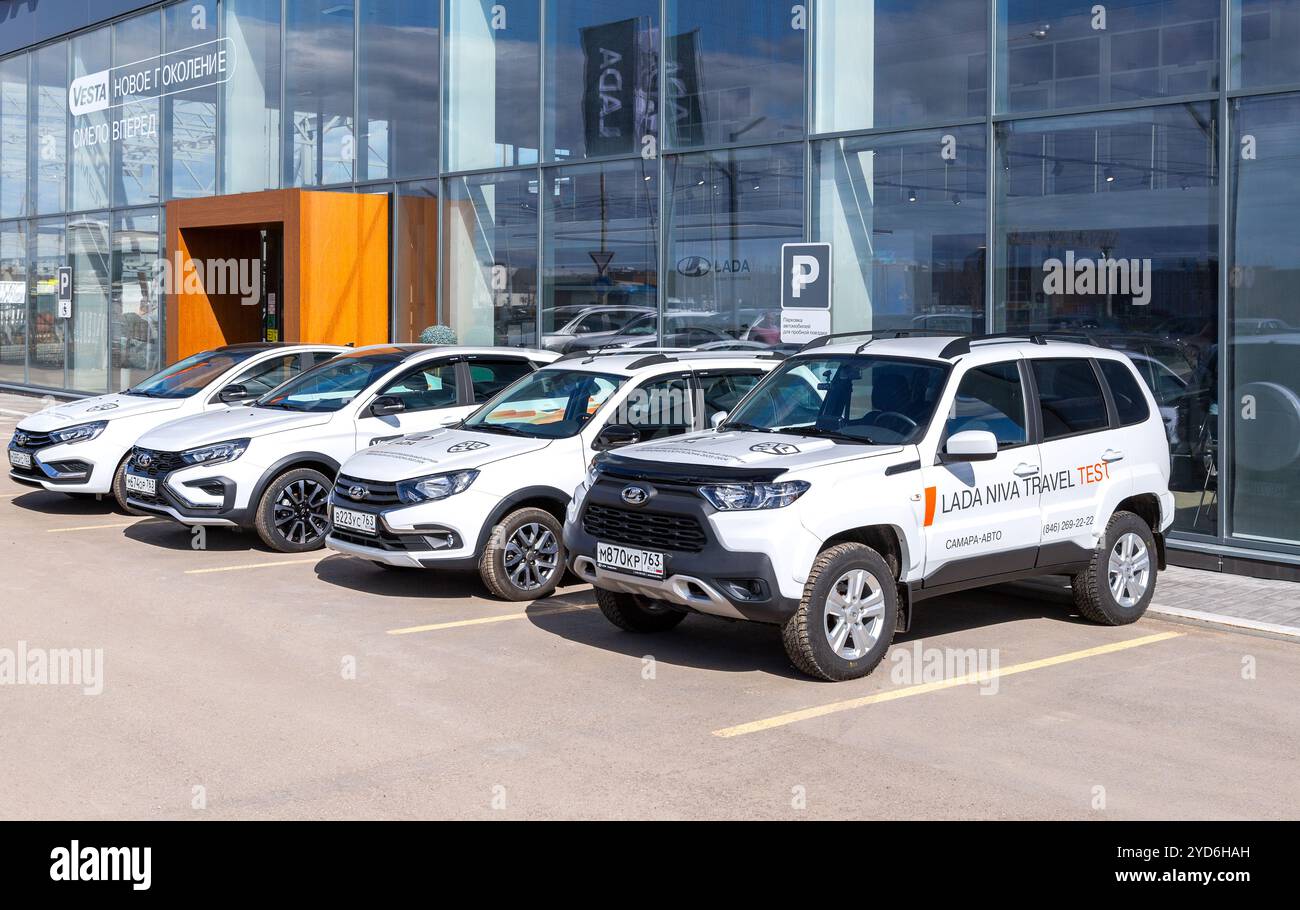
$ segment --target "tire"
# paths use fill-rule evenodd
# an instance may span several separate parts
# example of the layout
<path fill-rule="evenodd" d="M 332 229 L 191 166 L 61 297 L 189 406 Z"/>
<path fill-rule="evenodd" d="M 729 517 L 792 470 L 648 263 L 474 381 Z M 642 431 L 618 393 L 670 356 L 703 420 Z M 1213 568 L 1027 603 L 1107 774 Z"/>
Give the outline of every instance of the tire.
<path fill-rule="evenodd" d="M 321 548 L 329 529 L 328 500 L 331 480 L 319 471 L 309 468 L 296 468 L 278 475 L 269 483 L 258 504 L 255 520 L 255 528 L 263 543 L 274 550 L 287 553 L 306 552 Z"/>
<path fill-rule="evenodd" d="M 120 510 L 130 515 L 144 515 L 145 513 L 130 506 L 127 500 L 127 494 L 125 483 L 126 466 L 130 455 L 123 459 L 115 471 L 111 490 L 113 497 Z"/>
<path fill-rule="evenodd" d="M 624 631 L 640 633 L 653 633 L 667 631 L 677 626 L 686 616 L 685 612 L 674 609 L 662 601 L 633 594 L 594 589 L 600 610 L 610 622 Z"/>
<path fill-rule="evenodd" d="M 876 551 L 860 543 L 843 543 L 821 552 L 814 563 L 797 610 L 782 627 L 782 636 L 787 654 L 795 667 L 804 674 L 829 681 L 843 681 L 865 677 L 880 663 L 892 642 L 896 627 L 898 608 L 898 594 L 895 578 L 884 558 Z M 855 586 L 860 591 L 856 598 L 851 596 Z"/>
<path fill-rule="evenodd" d="M 1083 617 L 1097 623 L 1114 626 L 1133 623 L 1144 614 L 1154 595 L 1157 574 L 1156 547 L 1153 532 L 1143 519 L 1129 511 L 1118 511 L 1111 518 L 1085 570 L 1071 578 L 1075 606 Z"/>
<path fill-rule="evenodd" d="M 523 508 L 508 514 L 493 528 L 479 562 L 479 573 L 488 590 L 498 598 L 511 601 L 535 600 L 548 596 L 556 589 L 565 572 L 565 552 L 562 540 L 562 525 L 551 513 L 539 508 Z"/>

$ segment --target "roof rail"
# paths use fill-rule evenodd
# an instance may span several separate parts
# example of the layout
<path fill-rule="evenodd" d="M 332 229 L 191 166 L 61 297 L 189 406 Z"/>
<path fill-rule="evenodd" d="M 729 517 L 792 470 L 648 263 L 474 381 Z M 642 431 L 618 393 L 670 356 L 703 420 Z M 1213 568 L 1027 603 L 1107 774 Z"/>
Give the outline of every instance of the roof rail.
<path fill-rule="evenodd" d="M 552 362 L 556 363 L 570 360 L 592 358 L 599 356 L 613 356 L 653 352 L 678 352 L 688 350 L 684 348 L 645 348 L 629 347 L 618 345 L 603 345 L 595 348 L 573 351 L 562 355 Z"/>
<path fill-rule="evenodd" d="M 951 331 L 932 329 L 901 328 L 893 329 L 864 330 L 836 333 L 818 337 L 804 344 L 795 354 L 825 346 L 840 338 L 855 337 L 866 335 L 871 336 L 862 346 L 863 348 L 872 341 L 882 338 L 927 337 L 952 337 L 958 334 Z"/>
<path fill-rule="evenodd" d="M 654 365 L 677 362 L 677 358 L 661 353 L 655 353 L 637 360 L 626 366 L 627 370 L 635 370 Z"/>
<path fill-rule="evenodd" d="M 1081 343 L 1098 347 L 1093 339 L 1084 333 L 1052 332 L 1025 332 L 1004 332 L 962 336 L 947 344 L 941 351 L 939 356 L 944 359 L 950 359 L 969 353 L 972 343 L 990 341 L 997 343 L 1003 342 L 1028 341 L 1037 345 L 1044 345 L 1051 341 Z"/>

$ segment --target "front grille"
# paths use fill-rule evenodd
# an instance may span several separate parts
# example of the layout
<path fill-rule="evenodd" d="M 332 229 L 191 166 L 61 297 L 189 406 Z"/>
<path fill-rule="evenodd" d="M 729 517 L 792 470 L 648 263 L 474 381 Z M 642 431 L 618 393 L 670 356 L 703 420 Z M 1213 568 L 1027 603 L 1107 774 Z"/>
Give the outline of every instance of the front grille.
<path fill-rule="evenodd" d="M 134 472 L 156 478 L 160 478 L 184 466 L 180 453 L 145 449 L 137 447 L 132 451 L 131 465 Z M 142 460 L 147 460 L 148 464 L 142 464 Z"/>
<path fill-rule="evenodd" d="M 382 530 L 375 536 L 355 533 L 335 527 L 330 531 L 330 536 L 342 542 L 358 546 L 389 551 L 404 552 L 412 551 L 417 552 L 435 549 L 421 535 L 394 535 Z"/>
<path fill-rule="evenodd" d="M 378 506 L 393 505 L 399 502 L 396 484 L 367 480 L 339 474 L 335 483 L 334 494 L 338 503 L 346 508 L 351 504 Z M 365 489 L 365 494 L 358 499 L 349 494 L 352 487 L 359 487 Z"/>
<path fill-rule="evenodd" d="M 706 545 L 707 538 L 698 520 L 692 516 L 616 508 L 589 503 L 583 515 L 583 527 L 586 532 L 601 541 L 625 544 L 657 550 L 698 552 Z"/>
<path fill-rule="evenodd" d="M 38 450 L 54 443 L 50 433 L 21 430 L 16 430 L 12 439 L 12 444 L 16 447 L 28 451 Z"/>

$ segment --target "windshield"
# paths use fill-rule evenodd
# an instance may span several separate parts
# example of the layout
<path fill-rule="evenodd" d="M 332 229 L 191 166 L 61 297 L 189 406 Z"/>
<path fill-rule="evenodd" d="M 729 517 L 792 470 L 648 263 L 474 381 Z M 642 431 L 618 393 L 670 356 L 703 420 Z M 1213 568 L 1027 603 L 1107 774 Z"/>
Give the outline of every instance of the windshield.
<path fill-rule="evenodd" d="M 260 350 L 251 348 L 242 350 L 208 351 L 193 355 L 178 362 L 145 379 L 136 385 L 125 390 L 123 394 L 155 398 L 176 399 L 188 398 L 202 390 L 218 377 L 234 366 L 252 357 Z"/>
<path fill-rule="evenodd" d="M 587 371 L 544 369 L 522 378 L 465 421 L 463 426 L 468 429 L 544 438 L 562 438 L 576 435 L 610 396 L 626 381 L 624 377 Z"/>
<path fill-rule="evenodd" d="M 798 435 L 820 436 L 871 444 L 909 444 L 918 441 L 930 422 L 949 371 L 945 365 L 898 358 L 847 355 L 791 359 L 770 374 L 730 415 L 723 428 L 792 433 Z"/>
<path fill-rule="evenodd" d="M 304 372 L 261 398 L 255 404 L 260 407 L 309 412 L 334 412 L 344 407 L 369 386 L 402 362 L 402 356 L 394 354 L 383 355 L 343 356 Z"/>

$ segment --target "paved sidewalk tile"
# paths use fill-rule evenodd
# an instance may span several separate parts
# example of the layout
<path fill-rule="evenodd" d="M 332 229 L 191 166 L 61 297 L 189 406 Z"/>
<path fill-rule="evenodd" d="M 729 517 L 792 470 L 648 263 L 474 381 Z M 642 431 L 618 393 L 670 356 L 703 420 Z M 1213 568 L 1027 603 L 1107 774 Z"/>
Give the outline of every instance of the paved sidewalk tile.
<path fill-rule="evenodd" d="M 1255 578 L 1225 573 L 1170 566 L 1159 578 L 1154 601 L 1156 605 L 1296 628 L 1300 629 L 1300 583 Z"/>

